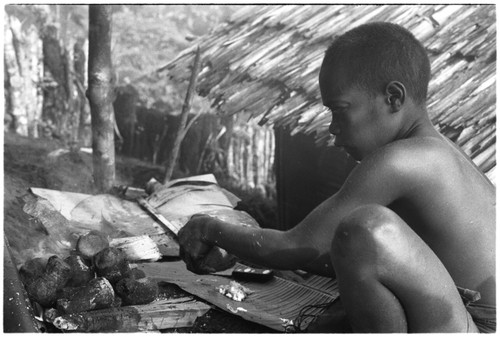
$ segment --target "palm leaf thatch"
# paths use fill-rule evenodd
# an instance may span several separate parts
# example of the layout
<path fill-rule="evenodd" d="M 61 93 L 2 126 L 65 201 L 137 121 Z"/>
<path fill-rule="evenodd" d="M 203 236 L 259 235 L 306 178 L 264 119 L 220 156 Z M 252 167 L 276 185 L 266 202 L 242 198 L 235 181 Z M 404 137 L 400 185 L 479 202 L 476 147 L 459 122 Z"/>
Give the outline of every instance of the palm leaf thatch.
<path fill-rule="evenodd" d="M 433 76 L 430 84 L 428 102 L 430 116 L 436 128 L 460 145 L 490 178 L 494 179 L 496 144 L 495 108 L 496 32 L 495 5 L 260 5 L 242 7 L 230 20 L 199 42 L 202 52 L 202 67 L 197 88 L 198 93 L 209 98 L 213 106 L 225 114 L 242 114 L 278 126 L 288 126 L 294 133 L 316 133 L 318 144 L 327 144 L 330 138 L 327 128 L 330 121 L 330 115 L 322 105 L 317 77 L 325 50 L 335 37 L 354 27 L 367 22 L 386 21 L 399 24 L 410 30 L 424 45 L 429 53 Z M 170 63 L 157 70 L 177 79 L 186 79 L 190 75 L 188 69 L 195 48 L 186 50 Z"/>

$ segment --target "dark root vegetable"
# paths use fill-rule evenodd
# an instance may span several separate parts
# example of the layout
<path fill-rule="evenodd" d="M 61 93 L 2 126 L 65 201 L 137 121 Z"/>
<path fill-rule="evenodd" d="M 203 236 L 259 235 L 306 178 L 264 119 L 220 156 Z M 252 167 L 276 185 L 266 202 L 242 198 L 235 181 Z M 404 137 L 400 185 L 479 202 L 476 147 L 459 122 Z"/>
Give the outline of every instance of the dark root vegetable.
<path fill-rule="evenodd" d="M 115 297 L 113 303 L 112 302 L 111 307 L 116 308 L 121 307 L 123 302 L 121 298 L 120 297 L 116 295 L 116 294 L 115 292 Z"/>
<path fill-rule="evenodd" d="M 95 274 L 91 266 L 88 262 L 84 260 L 84 258 L 78 255 L 69 255 L 64 261 L 69 265 L 71 269 L 71 273 L 68 281 L 67 286 L 72 287 L 78 287 L 86 285 L 90 280 L 94 278 Z"/>
<path fill-rule="evenodd" d="M 124 253 L 119 249 L 111 247 L 104 249 L 95 255 L 93 261 L 94 268 L 96 272 L 97 276 L 104 277 L 113 285 L 123 278 L 123 275 L 130 270 L 129 264 Z"/>
<path fill-rule="evenodd" d="M 47 264 L 45 273 L 48 274 L 53 275 L 56 281 L 56 289 L 60 289 L 64 287 L 70 278 L 71 276 L 71 267 L 63 260 L 59 256 L 54 255 L 49 258 Z"/>
<path fill-rule="evenodd" d="M 158 284 L 154 281 L 148 278 L 144 278 L 136 279 L 127 278 L 119 281 L 116 285 L 116 291 L 117 295 L 121 297 L 124 303 L 128 305 L 135 305 L 146 304 L 151 302 L 155 300 L 158 296 L 159 291 Z"/>
<path fill-rule="evenodd" d="M 82 287 L 65 287 L 61 289 L 59 289 L 56 291 L 56 295 L 57 299 L 71 299 L 76 293 L 82 289 Z"/>
<path fill-rule="evenodd" d="M 57 292 L 65 286 L 71 275 L 71 270 L 70 266 L 57 256 L 54 255 L 49 258 L 43 274 L 39 274 L 38 266 L 35 273 L 33 270 L 32 272 L 32 276 L 36 273 L 36 277 L 26 284 L 26 289 L 30 298 L 44 307 L 52 307 L 56 302 L 57 296 Z M 35 265 L 39 265 L 37 261 Z"/>
<path fill-rule="evenodd" d="M 109 281 L 102 277 L 98 277 L 88 282 L 87 286 L 80 288 L 76 293 L 72 295 L 70 299 L 58 299 L 57 304 L 57 308 L 59 312 L 67 314 L 111 307 L 115 300 L 115 293 Z"/>
<path fill-rule="evenodd" d="M 27 260 L 19 269 L 19 274 L 21 281 L 26 287 L 30 285 L 33 281 L 42 275 L 45 271 L 46 266 L 47 262 L 46 259 L 40 258 L 35 258 Z"/>
<path fill-rule="evenodd" d="M 108 247 L 109 247 L 109 242 L 105 234 L 98 231 L 93 230 L 88 233 L 84 235 L 80 236 L 77 242 L 76 247 L 77 252 L 85 258 L 88 259 L 92 259 L 95 254 Z"/>
<path fill-rule="evenodd" d="M 57 283 L 58 283 L 56 277 L 52 274 L 47 274 L 45 273 L 37 278 L 27 286 L 27 291 L 30 298 L 44 307 L 50 307 L 54 305 L 56 301 Z"/>
<path fill-rule="evenodd" d="M 145 278 L 146 276 L 146 275 L 143 270 L 137 269 L 138 268 L 134 268 L 130 270 L 123 275 L 123 278 L 138 279 Z"/>

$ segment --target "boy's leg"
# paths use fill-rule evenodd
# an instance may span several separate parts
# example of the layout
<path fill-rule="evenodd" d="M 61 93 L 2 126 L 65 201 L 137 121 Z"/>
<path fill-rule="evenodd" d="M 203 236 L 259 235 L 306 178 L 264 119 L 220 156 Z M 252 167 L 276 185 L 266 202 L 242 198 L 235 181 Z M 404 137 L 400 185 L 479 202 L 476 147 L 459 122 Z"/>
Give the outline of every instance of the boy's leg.
<path fill-rule="evenodd" d="M 415 232 L 395 213 L 389 209 L 378 205 L 371 205 L 358 208 L 343 220 L 336 233 L 332 244 L 331 257 L 339 283 L 341 298 L 354 332 L 463 332 L 477 328 L 468 326 L 467 312 L 451 277 L 439 259 Z"/>

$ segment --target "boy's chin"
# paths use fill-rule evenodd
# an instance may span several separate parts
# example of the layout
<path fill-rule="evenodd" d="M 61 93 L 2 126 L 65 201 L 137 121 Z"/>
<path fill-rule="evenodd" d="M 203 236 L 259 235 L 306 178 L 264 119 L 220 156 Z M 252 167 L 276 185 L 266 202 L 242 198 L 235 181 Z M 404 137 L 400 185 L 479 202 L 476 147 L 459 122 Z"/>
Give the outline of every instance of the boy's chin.
<path fill-rule="evenodd" d="M 342 149 L 348 156 L 356 161 L 356 162 L 360 162 L 362 160 L 363 156 L 359 153 L 353 149 L 348 147 L 343 147 Z"/>

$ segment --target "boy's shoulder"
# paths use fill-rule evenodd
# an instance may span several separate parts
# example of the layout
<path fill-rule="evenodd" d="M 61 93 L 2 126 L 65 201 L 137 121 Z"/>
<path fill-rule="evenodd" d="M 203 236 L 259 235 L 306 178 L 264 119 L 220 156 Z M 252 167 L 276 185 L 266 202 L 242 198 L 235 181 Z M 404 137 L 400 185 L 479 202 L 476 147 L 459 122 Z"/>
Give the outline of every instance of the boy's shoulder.
<path fill-rule="evenodd" d="M 398 140 L 388 144 L 380 148 L 362 161 L 369 165 L 376 165 L 381 168 L 388 169 L 396 169 L 405 171 L 407 170 L 412 171 L 416 169 L 422 170 L 426 167 L 432 167 L 437 169 L 440 166 L 449 166 L 450 162 L 455 161 L 458 152 L 443 138 L 429 137 L 416 137 L 413 138 Z"/>
<path fill-rule="evenodd" d="M 453 176 L 462 170 L 463 157 L 456 149 L 443 138 L 429 137 L 422 137 L 398 140 L 380 148 L 362 160 L 357 170 L 359 175 L 352 178 L 384 181 L 387 189 L 391 188 L 408 190 L 404 187 L 422 185 L 431 187 L 448 183 L 442 180 L 444 176 Z M 460 156 L 462 160 L 457 159 Z"/>

